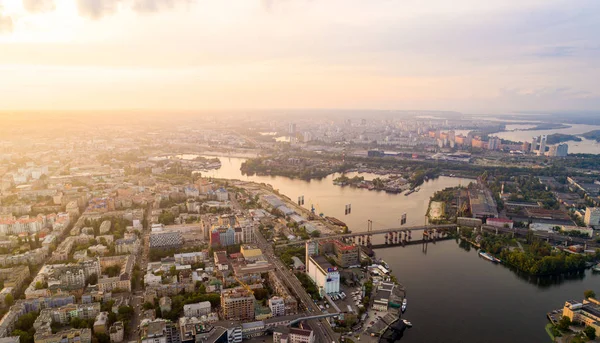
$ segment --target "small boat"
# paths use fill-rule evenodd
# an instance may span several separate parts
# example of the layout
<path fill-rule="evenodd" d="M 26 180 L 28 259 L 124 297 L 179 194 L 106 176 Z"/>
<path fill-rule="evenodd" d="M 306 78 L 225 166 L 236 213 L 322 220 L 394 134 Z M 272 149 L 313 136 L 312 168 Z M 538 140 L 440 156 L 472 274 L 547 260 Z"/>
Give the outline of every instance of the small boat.
<path fill-rule="evenodd" d="M 496 263 L 501 261 L 490 254 L 486 252 L 480 251 L 479 250 L 479 255 L 484 258 L 490 261 Z"/>
<path fill-rule="evenodd" d="M 409 327 L 412 327 L 413 326 L 411 322 L 405 319 L 403 319 L 404 324 Z"/>
<path fill-rule="evenodd" d="M 403 195 L 407 196 L 417 191 L 414 189 L 412 189 L 410 190 Z"/>
<path fill-rule="evenodd" d="M 380 262 L 384 268 L 385 268 L 391 271 L 391 269 L 390 269 L 388 264 L 382 259 L 381 258 Z"/>
<path fill-rule="evenodd" d="M 595 272 L 600 272 L 600 264 L 596 264 L 593 268 L 592 266 L 592 270 Z"/>
<path fill-rule="evenodd" d="M 407 305 L 407 300 L 408 299 L 404 298 L 402 303 L 401 310 L 404 313 L 406 311 Z"/>

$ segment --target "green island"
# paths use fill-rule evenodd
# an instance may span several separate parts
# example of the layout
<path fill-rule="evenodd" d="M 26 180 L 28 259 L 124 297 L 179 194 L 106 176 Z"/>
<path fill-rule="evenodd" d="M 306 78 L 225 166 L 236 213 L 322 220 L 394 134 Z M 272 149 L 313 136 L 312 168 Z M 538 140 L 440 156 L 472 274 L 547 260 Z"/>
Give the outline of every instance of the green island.
<path fill-rule="evenodd" d="M 348 177 L 344 175 L 341 175 L 333 180 L 334 184 L 356 186 L 362 182 L 365 181 L 364 177 L 360 176 L 355 176 L 351 178 Z"/>
<path fill-rule="evenodd" d="M 594 140 L 595 140 L 598 142 L 600 142 L 600 130 L 595 130 L 581 134 L 581 136 L 587 139 Z"/>
<path fill-rule="evenodd" d="M 541 123 L 531 128 L 525 129 L 522 131 L 530 131 L 543 130 L 560 129 L 564 129 L 569 128 L 572 126 L 558 123 Z"/>
<path fill-rule="evenodd" d="M 533 231 L 530 231 L 524 240 L 511 238 L 511 235 L 496 235 L 489 233 L 484 233 L 476 236 L 473 232 L 466 230 L 462 237 L 469 239 L 474 239 L 479 242 L 481 249 L 499 258 L 503 264 L 513 267 L 520 271 L 530 275 L 537 276 L 555 275 L 578 271 L 582 270 L 586 268 L 586 262 L 594 262 L 600 259 L 600 250 L 597 250 L 595 254 L 589 255 L 571 254 L 553 247 L 546 242 L 533 237 Z"/>
<path fill-rule="evenodd" d="M 556 133 L 547 136 L 547 144 L 552 144 L 552 145 L 561 143 L 571 141 L 581 142 L 583 140 L 581 138 L 575 135 Z"/>

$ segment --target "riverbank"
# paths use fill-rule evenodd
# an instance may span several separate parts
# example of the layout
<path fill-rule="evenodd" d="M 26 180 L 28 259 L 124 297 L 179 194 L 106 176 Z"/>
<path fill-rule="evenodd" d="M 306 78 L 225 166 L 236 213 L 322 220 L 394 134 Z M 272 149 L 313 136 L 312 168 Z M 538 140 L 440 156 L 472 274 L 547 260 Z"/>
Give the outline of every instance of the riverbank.
<path fill-rule="evenodd" d="M 460 247 L 460 241 L 447 240 L 428 245 L 427 251 L 417 244 L 404 247 L 389 247 L 376 250 L 376 255 L 389 263 L 393 275 L 410 291 L 409 307 L 402 317 L 411 321 L 415 325 L 398 340 L 403 343 L 434 342 L 458 343 L 483 341 L 491 343 L 520 342 L 548 342 L 548 336 L 544 328 L 547 322 L 544 314 L 563 303 L 565 299 L 578 299 L 585 289 L 597 287 L 600 277 L 588 271 L 584 273 L 551 277 L 534 277 L 516 273 L 500 264 L 494 264 L 477 256 L 477 249 Z M 463 306 L 468 303 L 478 303 L 478 311 L 469 311 Z M 511 330 L 494 331 L 500 321 Z M 528 307 L 526 311 L 517 311 L 524 306 Z M 432 324 L 444 322 L 444 325 Z M 497 334 L 489 335 L 493 331 Z"/>

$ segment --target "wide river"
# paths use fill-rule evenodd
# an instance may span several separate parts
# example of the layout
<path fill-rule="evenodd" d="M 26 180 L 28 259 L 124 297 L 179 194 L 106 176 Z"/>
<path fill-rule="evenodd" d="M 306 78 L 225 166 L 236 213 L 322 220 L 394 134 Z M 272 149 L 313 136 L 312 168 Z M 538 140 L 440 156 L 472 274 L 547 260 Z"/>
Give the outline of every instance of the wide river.
<path fill-rule="evenodd" d="M 375 250 L 377 255 L 382 258 L 392 267 L 392 272 L 407 289 L 408 308 L 404 316 L 413 323 L 414 327 L 406 331 L 401 341 L 410 343 L 425 342 L 465 343 L 474 342 L 551 342 L 544 329 L 547 322 L 545 315 L 548 311 L 562 307 L 565 300 L 582 298 L 585 289 L 594 289 L 600 293 L 600 275 L 592 275 L 591 271 L 569 278 L 541 279 L 522 277 L 502 265 L 495 265 L 479 257 L 474 249 L 467 251 L 454 241 L 444 241 L 426 246 L 416 245 Z M 283 177 L 243 176 L 239 169 L 244 159 L 220 157 L 222 168 L 202 174 L 208 176 L 268 183 L 293 200 L 304 194 L 307 209 L 314 204 L 318 211 L 346 222 L 354 232 L 365 231 L 369 219 L 373 220 L 373 229 L 399 225 L 399 219 L 402 213 L 407 213 L 408 225 L 422 225 L 430 196 L 437 190 L 461 184 L 466 185 L 470 180 L 442 177 L 423 184 L 419 192 L 407 196 L 332 185 L 333 175 L 321 180 L 303 181 Z M 344 204 L 352 204 L 352 214 L 344 216 Z M 377 176 L 362 174 L 369 179 Z"/>
<path fill-rule="evenodd" d="M 565 124 L 570 126 L 569 128 L 545 130 L 526 130 L 535 126 L 533 125 L 522 125 L 516 124 L 506 126 L 507 131 L 500 132 L 492 135 L 504 139 L 519 142 L 531 142 L 533 136 L 548 135 L 558 133 L 576 135 L 600 129 L 600 126 L 595 125 L 573 124 Z M 600 144 L 594 140 L 591 140 L 580 137 L 583 141 L 579 142 L 571 141 L 566 142 L 569 146 L 569 153 L 600 154 Z"/>

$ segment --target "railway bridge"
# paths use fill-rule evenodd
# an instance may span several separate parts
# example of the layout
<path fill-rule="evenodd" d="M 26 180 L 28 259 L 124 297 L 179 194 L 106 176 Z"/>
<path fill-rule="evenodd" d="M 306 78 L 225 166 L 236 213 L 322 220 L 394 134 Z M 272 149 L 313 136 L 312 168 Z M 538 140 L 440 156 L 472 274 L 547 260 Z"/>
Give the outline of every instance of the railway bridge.
<path fill-rule="evenodd" d="M 359 245 L 371 246 L 373 235 L 384 235 L 385 245 L 390 245 L 407 243 L 411 241 L 414 232 L 422 232 L 424 241 L 435 240 L 444 237 L 451 231 L 456 231 L 458 227 L 457 224 L 444 224 L 442 225 L 428 225 L 407 227 L 389 228 L 373 230 L 370 224 L 367 231 L 342 234 L 330 235 L 324 237 L 314 238 L 311 241 L 318 241 L 334 239 L 350 239 Z M 275 247 L 282 247 L 303 244 L 305 244 L 305 241 L 297 241 L 279 245 Z"/>

